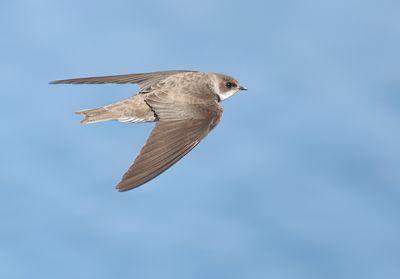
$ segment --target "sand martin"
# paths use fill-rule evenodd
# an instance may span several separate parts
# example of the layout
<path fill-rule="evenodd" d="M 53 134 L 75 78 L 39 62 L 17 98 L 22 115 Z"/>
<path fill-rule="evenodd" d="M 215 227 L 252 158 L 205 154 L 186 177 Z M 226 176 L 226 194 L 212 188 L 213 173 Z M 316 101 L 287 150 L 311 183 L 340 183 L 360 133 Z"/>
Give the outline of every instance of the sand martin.
<path fill-rule="evenodd" d="M 50 82 L 50 84 L 104 84 L 108 83 L 125 84 L 137 84 L 140 88 L 138 94 L 121 101 L 98 108 L 81 110 L 75 113 L 85 116 L 81 123 L 88 124 L 112 120 L 135 123 L 146 122 L 157 122 L 145 144 L 133 164 L 124 175 L 116 187 L 120 191 L 126 191 L 137 187 L 156 177 L 174 164 L 194 148 L 219 122 L 223 111 L 219 103 L 233 95 L 238 91 L 247 89 L 239 84 L 237 80 L 225 74 L 180 70 L 145 73 L 81 78 L 61 80 Z"/>

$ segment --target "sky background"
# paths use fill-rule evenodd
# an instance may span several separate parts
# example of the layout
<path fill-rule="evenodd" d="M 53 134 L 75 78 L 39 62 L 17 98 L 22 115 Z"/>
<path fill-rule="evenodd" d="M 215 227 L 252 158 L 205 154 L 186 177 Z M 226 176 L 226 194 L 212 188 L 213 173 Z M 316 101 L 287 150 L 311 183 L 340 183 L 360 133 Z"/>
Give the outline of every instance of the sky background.
<path fill-rule="evenodd" d="M 0 152 L 0 278 L 294 278 L 298 279 L 323 278 L 400 278 L 400 70 L 400 2 L 392 0 L 282 1 L 66 1 L 17 1 L 0 2 L 1 147 Z M 218 127 L 192 152 L 164 174 L 142 187 L 125 193 L 118 193 L 114 187 L 136 156 L 152 128 L 152 124 L 131 125 L 114 122 L 83 126 L 73 111 L 104 105 L 134 94 L 137 90 L 135 85 L 51 86 L 47 82 L 56 79 L 153 71 L 170 69 L 186 69 L 222 72 L 233 76 L 250 89 L 223 102 L 224 114 Z"/>

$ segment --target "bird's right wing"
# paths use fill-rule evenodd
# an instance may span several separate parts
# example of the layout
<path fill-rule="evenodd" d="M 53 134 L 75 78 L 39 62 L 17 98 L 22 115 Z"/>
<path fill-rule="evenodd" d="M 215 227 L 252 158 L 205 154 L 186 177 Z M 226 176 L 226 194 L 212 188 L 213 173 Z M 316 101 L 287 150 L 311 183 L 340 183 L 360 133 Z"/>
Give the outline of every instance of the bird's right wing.
<path fill-rule="evenodd" d="M 173 70 L 169 71 L 163 71 L 146 73 L 130 74 L 121 75 L 105 76 L 93 77 L 77 78 L 53 81 L 49 84 L 105 84 L 109 83 L 122 84 L 138 84 L 142 91 L 156 84 L 162 80 L 170 76 L 178 73 L 189 72 L 193 72 L 195 71 L 183 70 Z"/>
<path fill-rule="evenodd" d="M 182 121 L 162 122 L 158 122 L 152 132 L 148 140 L 133 164 L 123 176 L 121 181 L 116 188 L 120 191 L 126 191 L 137 187 L 154 178 L 170 167 L 195 147 L 206 134 L 207 131 L 203 121 L 195 120 L 197 121 L 180 120 Z"/>
<path fill-rule="evenodd" d="M 196 146 L 218 123 L 222 114 L 222 110 L 218 104 L 214 101 L 194 104 L 181 102 L 175 103 L 171 107 L 171 100 L 169 95 L 162 92 L 155 94 L 147 99 L 147 102 L 157 115 L 159 120 L 143 148 L 133 164 L 123 176 L 121 181 L 117 186 L 118 191 L 126 191 L 137 187 L 156 177 L 174 164 L 184 156 Z"/>

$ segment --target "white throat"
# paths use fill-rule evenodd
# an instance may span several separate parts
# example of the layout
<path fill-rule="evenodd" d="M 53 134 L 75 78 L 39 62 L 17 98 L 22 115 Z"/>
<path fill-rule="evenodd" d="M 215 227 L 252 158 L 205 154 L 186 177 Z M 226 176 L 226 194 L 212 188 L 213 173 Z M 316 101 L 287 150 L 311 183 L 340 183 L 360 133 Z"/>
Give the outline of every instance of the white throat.
<path fill-rule="evenodd" d="M 229 90 L 231 91 L 223 92 L 224 93 L 219 92 L 217 93 L 220 98 L 221 102 L 222 101 L 230 97 L 236 93 L 238 91 L 236 90 Z"/>

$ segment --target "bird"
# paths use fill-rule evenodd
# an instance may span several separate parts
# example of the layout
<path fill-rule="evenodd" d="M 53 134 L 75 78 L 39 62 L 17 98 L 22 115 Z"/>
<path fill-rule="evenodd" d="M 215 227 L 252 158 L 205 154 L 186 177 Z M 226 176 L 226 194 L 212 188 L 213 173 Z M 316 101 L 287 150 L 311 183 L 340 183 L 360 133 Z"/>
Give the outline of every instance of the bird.
<path fill-rule="evenodd" d="M 118 75 L 77 78 L 52 81 L 51 84 L 137 84 L 140 89 L 137 94 L 120 101 L 97 108 L 80 110 L 75 113 L 83 116 L 81 124 L 89 124 L 113 120 L 132 123 L 155 122 L 153 130 L 133 163 L 122 177 L 121 181 L 116 185 L 116 189 L 121 192 L 127 191 L 141 186 L 159 175 L 172 166 L 189 152 L 216 127 L 220 120 L 223 110 L 220 103 L 240 91 L 248 90 L 234 78 L 224 74 L 218 73 L 187 70 L 170 70 L 153 72 Z"/>

